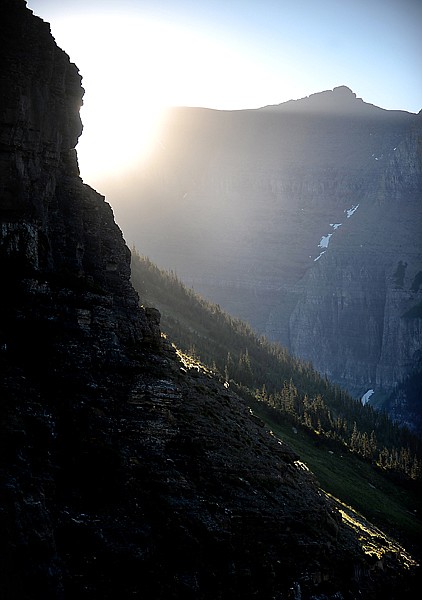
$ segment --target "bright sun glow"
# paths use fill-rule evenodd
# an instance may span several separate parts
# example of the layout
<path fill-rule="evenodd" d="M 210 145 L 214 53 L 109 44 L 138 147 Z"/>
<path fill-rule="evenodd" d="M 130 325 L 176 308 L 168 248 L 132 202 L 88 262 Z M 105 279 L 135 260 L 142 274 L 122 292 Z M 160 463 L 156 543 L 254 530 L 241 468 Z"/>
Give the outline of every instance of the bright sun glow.
<path fill-rule="evenodd" d="M 90 184 L 104 190 L 105 179 L 121 180 L 121 176 L 142 168 L 152 142 L 157 139 L 163 109 L 169 106 L 199 106 L 217 109 L 238 109 L 253 108 L 299 98 L 345 84 L 366 101 L 388 109 L 420 110 L 421 84 L 420 72 L 421 38 L 418 26 L 420 19 L 420 2 L 409 0 L 403 10 L 403 0 L 380 0 L 343 3 L 336 0 L 304 0 L 299 2 L 199 0 L 27 0 L 28 6 L 50 23 L 57 42 L 79 67 L 86 92 L 81 113 L 84 129 L 78 148 L 81 176 Z"/>
<path fill-rule="evenodd" d="M 84 17 L 82 23 L 79 18 L 68 18 L 56 25 L 54 33 L 59 44 L 65 48 L 80 69 L 85 90 L 84 103 L 81 112 L 84 130 L 77 149 L 82 176 L 88 181 L 96 180 L 102 176 L 112 176 L 130 168 L 144 159 L 157 132 L 166 101 L 172 102 L 167 91 L 168 65 L 176 58 L 174 48 L 176 44 L 173 33 L 141 20 L 113 17 Z M 74 44 L 72 38 L 76 30 L 78 37 L 78 45 L 72 53 Z"/>
<path fill-rule="evenodd" d="M 234 106 L 239 97 L 248 97 L 252 105 L 259 105 L 259 96 L 253 97 L 270 75 L 259 65 L 236 49 L 214 38 L 196 34 L 193 30 L 145 19 L 106 15 L 98 17 L 86 15 L 82 17 L 68 17 L 55 22 L 53 33 L 59 46 L 63 47 L 80 69 L 86 91 L 81 115 L 84 126 L 84 131 L 77 148 L 82 178 L 96 186 L 105 177 L 112 177 L 143 163 L 158 133 L 165 107 L 179 105 L 213 106 L 219 108 L 231 108 L 230 101 Z M 226 89 L 227 105 L 221 106 L 221 88 Z M 273 81 L 276 94 L 280 85 Z"/>

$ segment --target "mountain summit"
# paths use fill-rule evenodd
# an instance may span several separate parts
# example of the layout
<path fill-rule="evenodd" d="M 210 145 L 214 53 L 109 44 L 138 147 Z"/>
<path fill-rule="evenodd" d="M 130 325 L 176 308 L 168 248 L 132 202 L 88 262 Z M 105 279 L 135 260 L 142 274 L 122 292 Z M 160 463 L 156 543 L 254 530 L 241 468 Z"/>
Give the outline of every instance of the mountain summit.
<path fill-rule="evenodd" d="M 380 112 L 383 110 L 365 102 L 354 93 L 351 89 L 346 86 L 338 86 L 333 89 L 313 94 L 304 98 L 297 100 L 292 100 L 276 105 L 271 105 L 264 107 L 260 110 L 276 110 L 319 114 L 336 115 L 361 115 L 368 114 L 369 110 Z"/>

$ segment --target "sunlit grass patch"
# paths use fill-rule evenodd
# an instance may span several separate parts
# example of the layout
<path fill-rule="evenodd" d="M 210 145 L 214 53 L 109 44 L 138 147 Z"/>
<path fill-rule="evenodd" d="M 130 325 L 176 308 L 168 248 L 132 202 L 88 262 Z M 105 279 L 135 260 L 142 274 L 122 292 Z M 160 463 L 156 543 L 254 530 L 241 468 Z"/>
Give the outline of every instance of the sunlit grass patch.
<path fill-rule="evenodd" d="M 408 569 L 417 565 L 417 563 L 407 551 L 397 542 L 367 520 L 360 514 L 351 507 L 324 491 L 323 493 L 335 504 L 341 515 L 343 520 L 349 527 L 355 531 L 364 553 L 381 561 L 385 556 L 394 554 L 400 556 L 401 563 Z"/>

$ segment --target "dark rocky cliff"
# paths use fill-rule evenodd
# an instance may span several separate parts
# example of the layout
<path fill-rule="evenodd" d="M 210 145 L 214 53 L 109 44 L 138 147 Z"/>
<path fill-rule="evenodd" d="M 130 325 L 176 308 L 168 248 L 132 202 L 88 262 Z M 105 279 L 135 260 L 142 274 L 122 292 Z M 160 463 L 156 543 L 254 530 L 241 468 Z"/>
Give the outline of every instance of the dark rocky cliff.
<path fill-rule="evenodd" d="M 410 587 L 409 559 L 392 544 L 366 554 L 357 534 L 343 522 L 335 505 L 322 494 L 314 480 L 290 449 L 271 435 L 236 395 L 204 371 L 181 363 L 170 346 L 160 340 L 157 311 L 138 309 L 138 299 L 129 282 L 129 253 L 105 199 L 80 181 L 74 147 L 81 132 L 79 114 L 82 92 L 78 70 L 55 44 L 47 25 L 30 13 L 23 0 L 3 0 L 0 9 L 0 110 L 1 224 L 0 255 L 2 274 L 0 419 L 1 423 L 0 484 L 0 596 L 5 599 L 156 598 L 374 598 L 388 588 L 391 599 Z"/>
<path fill-rule="evenodd" d="M 393 399 L 397 384 L 421 373 L 421 336 L 422 210 L 422 174 L 421 163 L 422 115 L 384 110 L 362 101 L 345 86 L 303 99 L 257 110 L 228 112 L 199 109 L 176 109 L 169 116 L 159 148 L 140 178 L 137 192 L 142 201 L 122 228 L 158 265 L 175 270 L 181 278 L 228 311 L 250 322 L 257 330 L 288 347 L 295 354 L 312 362 L 316 368 L 360 398 L 371 388 L 376 392 L 371 400 L 382 404 L 392 392 L 390 403 L 400 410 L 400 419 L 410 425 L 421 428 L 421 405 Z M 165 231 L 166 244 L 158 244 L 154 235 L 157 230 Z"/>
<path fill-rule="evenodd" d="M 2 216 L 1 258 L 6 261 L 12 281 L 5 289 L 3 297 L 12 325 L 3 331 L 1 342 L 11 353 L 18 344 L 16 326 L 17 302 L 31 308 L 30 312 L 21 309 L 19 330 L 27 337 L 27 327 L 38 327 L 39 331 L 34 333 L 31 360 L 37 357 L 36 346 L 49 332 L 52 336 L 56 325 L 65 316 L 70 331 L 78 328 L 90 341 L 91 359 L 104 360 L 94 342 L 94 338 L 108 339 L 117 353 L 124 353 L 123 347 L 129 340 L 138 341 L 151 332 L 143 313 L 136 310 L 138 299 L 130 284 L 129 253 L 119 229 L 115 226 L 111 209 L 100 195 L 84 184 L 79 177 L 75 146 L 82 130 L 79 114 L 83 91 L 78 70 L 49 37 L 49 25 L 22 12 L 22 2 L 6 2 L 3 11 L 17 13 L 11 25 L 2 20 L 1 86 L 1 150 L 0 161 Z"/>

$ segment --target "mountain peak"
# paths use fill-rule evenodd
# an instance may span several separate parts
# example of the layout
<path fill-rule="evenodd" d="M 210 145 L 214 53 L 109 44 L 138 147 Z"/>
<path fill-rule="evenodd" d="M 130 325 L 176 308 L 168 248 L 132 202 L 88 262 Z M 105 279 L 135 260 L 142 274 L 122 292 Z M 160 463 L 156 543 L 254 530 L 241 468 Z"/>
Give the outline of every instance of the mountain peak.
<path fill-rule="evenodd" d="M 344 97 L 348 96 L 348 97 L 352 96 L 353 98 L 357 97 L 355 93 L 348 87 L 344 85 L 343 85 L 333 88 L 332 92 L 337 95 L 340 95 Z"/>
<path fill-rule="evenodd" d="M 328 90 L 312 94 L 303 100 L 307 99 L 311 102 L 317 104 L 332 104 L 332 105 L 357 104 L 361 105 L 364 104 L 362 98 L 358 98 L 356 94 L 348 86 L 343 85 L 332 88 L 334 90 Z"/>
<path fill-rule="evenodd" d="M 315 93 L 300 99 L 292 100 L 276 105 L 265 106 L 263 110 L 277 110 L 285 112 L 309 113 L 332 114 L 358 114 L 361 116 L 364 112 L 384 110 L 371 104 L 365 102 L 360 98 L 347 86 L 342 85 L 332 88 L 334 89 Z"/>

